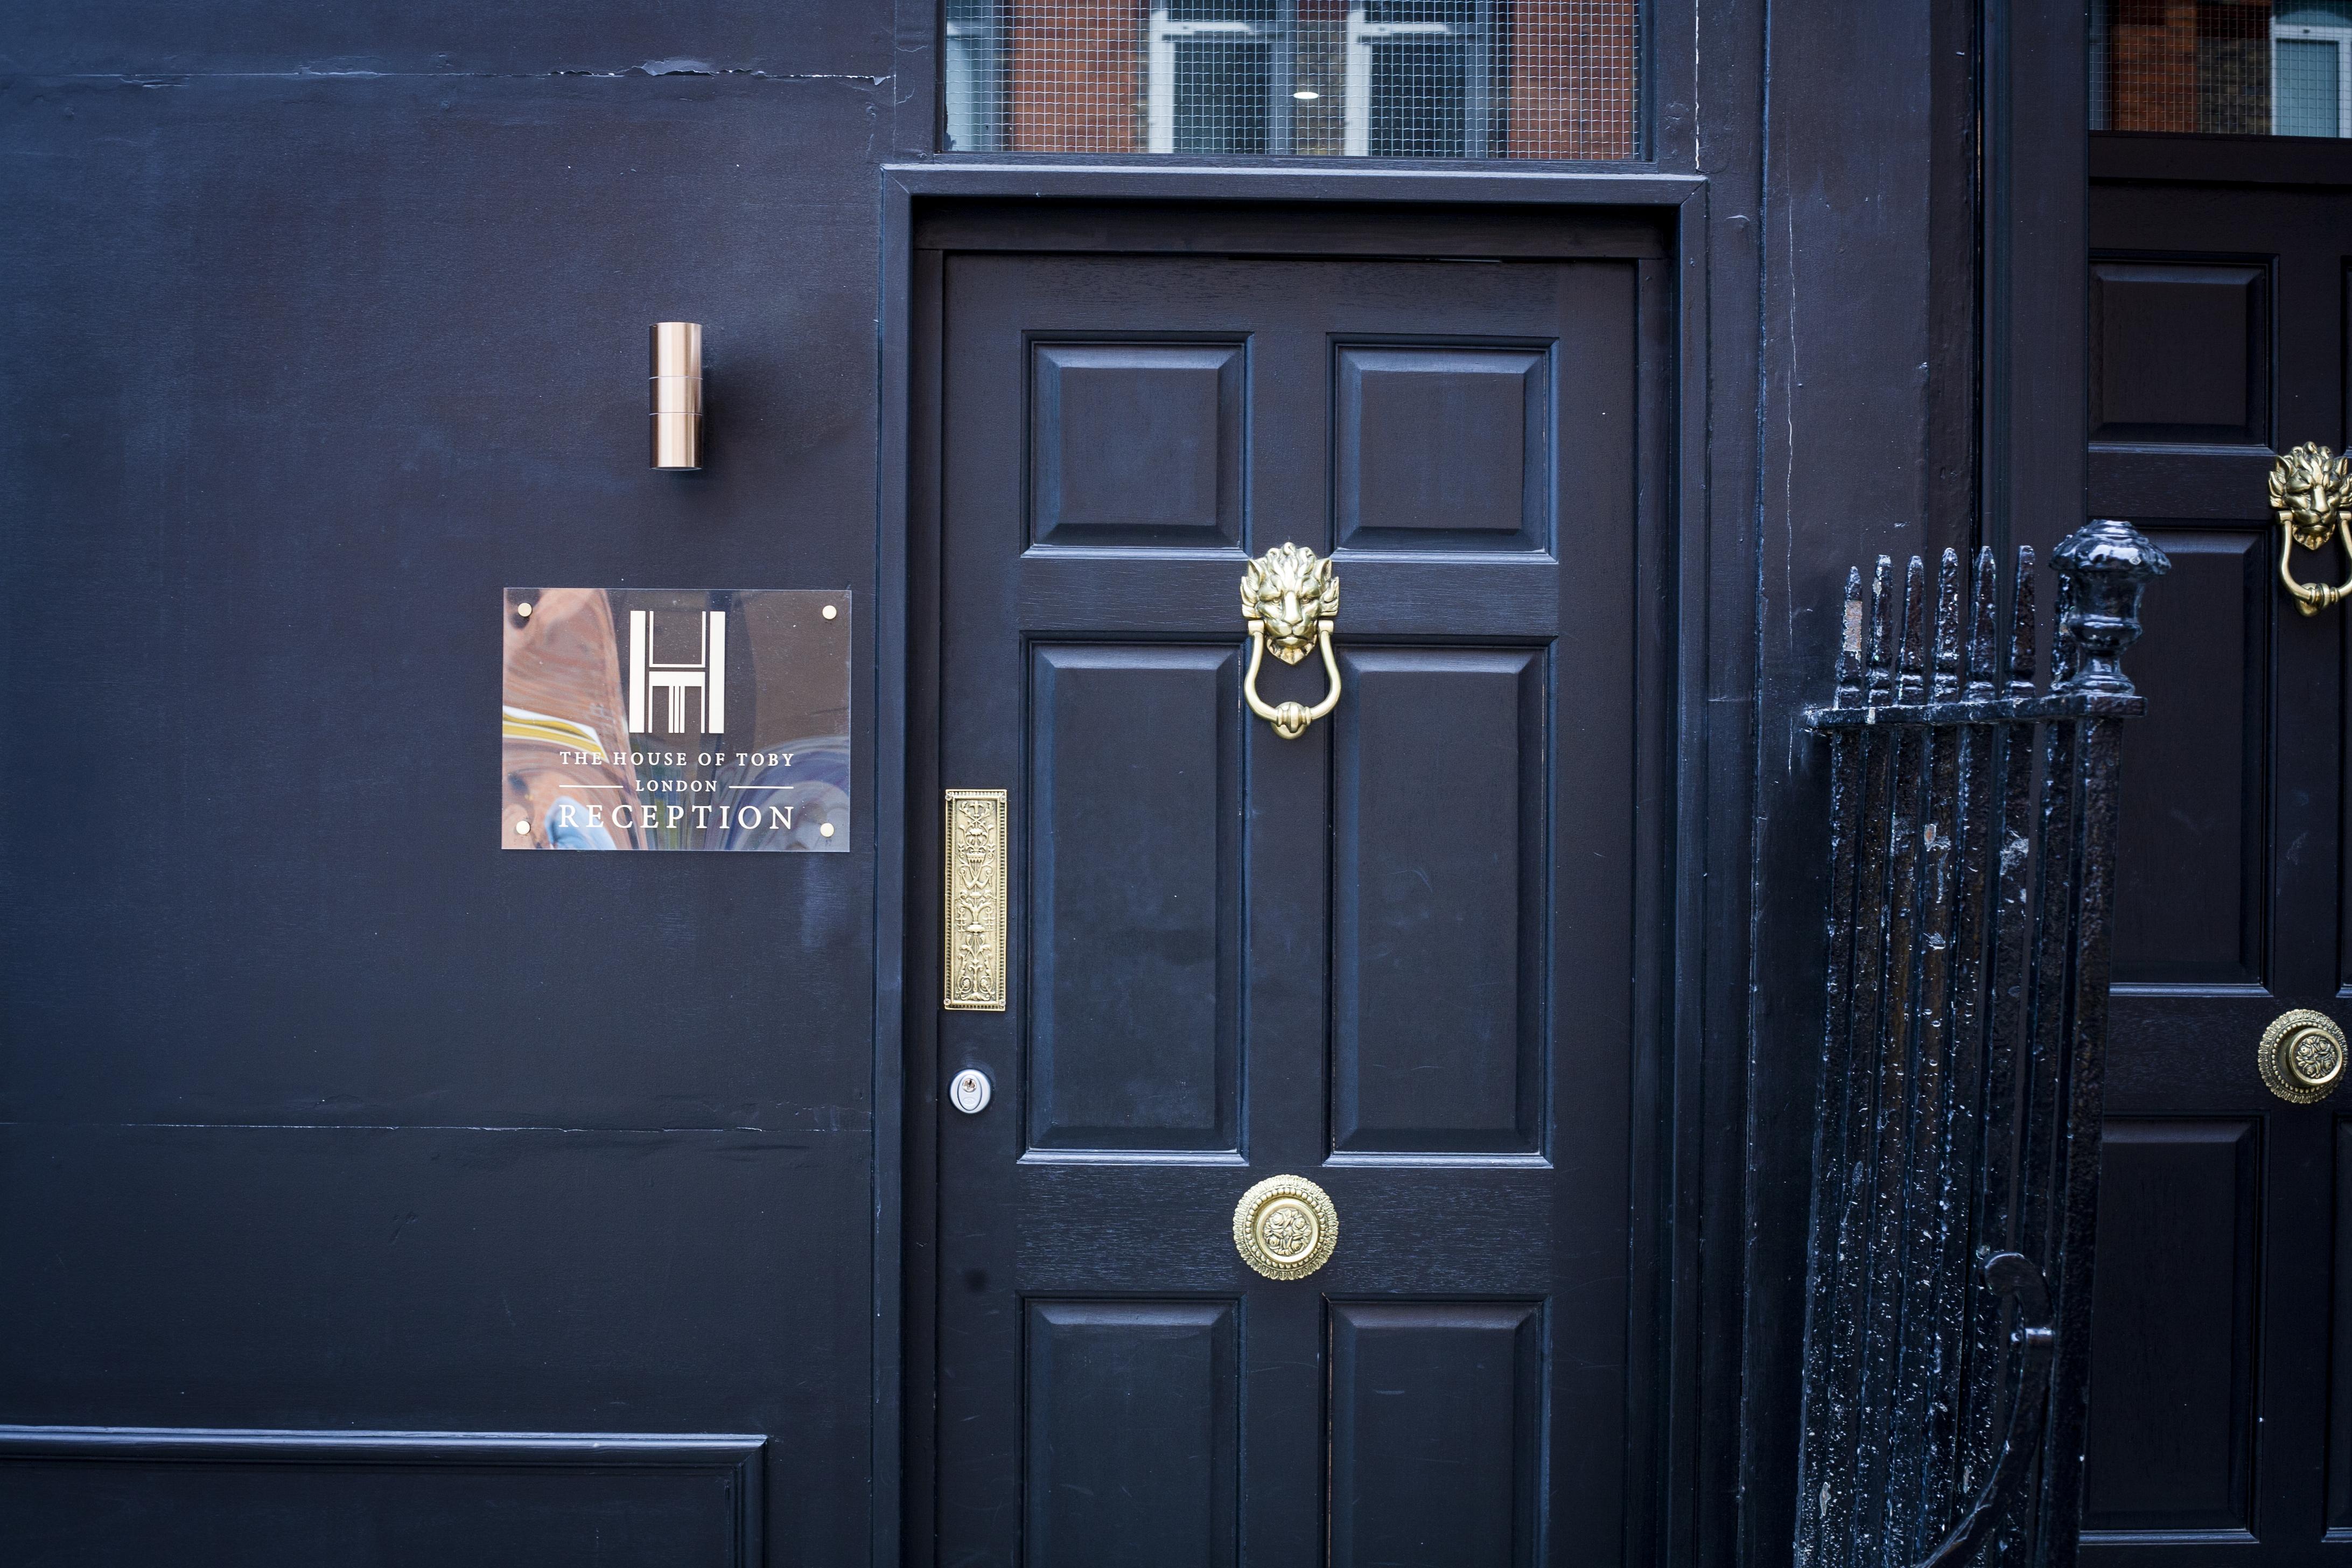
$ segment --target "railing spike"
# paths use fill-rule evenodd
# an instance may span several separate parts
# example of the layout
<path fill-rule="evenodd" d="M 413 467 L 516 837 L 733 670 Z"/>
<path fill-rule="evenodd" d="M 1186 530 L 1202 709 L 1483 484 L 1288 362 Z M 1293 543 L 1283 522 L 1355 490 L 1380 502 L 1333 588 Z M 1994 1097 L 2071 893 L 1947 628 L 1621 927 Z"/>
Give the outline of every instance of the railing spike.
<path fill-rule="evenodd" d="M 1894 660 L 1895 616 L 1889 602 L 1893 589 L 1893 562 L 1888 556 L 1878 556 L 1872 581 L 1866 679 L 1870 704 L 1875 706 L 1892 701 L 1892 668 Z"/>
<path fill-rule="evenodd" d="M 1843 599 L 1841 643 L 1835 667 L 1835 705 L 1842 708 L 1855 706 L 1859 699 L 1864 651 L 1865 613 L 1862 576 L 1858 566 L 1850 569 Z"/>
<path fill-rule="evenodd" d="M 1997 658 L 1998 580 L 1996 553 L 1988 546 L 1976 552 L 1972 623 L 1969 635 L 1968 697 L 1974 701 L 1991 699 Z"/>
<path fill-rule="evenodd" d="M 1904 599 L 1904 619 L 1900 661 L 1899 700 L 1907 703 L 1925 700 L 1924 674 L 1927 651 L 1927 599 L 1924 562 L 1916 554 L 1910 558 L 1906 575 Z"/>
<path fill-rule="evenodd" d="M 2033 586 L 2034 553 L 2030 545 L 2018 548 L 2016 568 L 2011 582 L 2010 666 L 2006 694 L 2013 699 L 2033 695 L 2036 668 L 2035 595 Z"/>
<path fill-rule="evenodd" d="M 2053 637 L 2051 640 L 2050 683 L 2053 690 L 2072 680 L 2075 666 L 2076 646 L 2069 624 L 2073 617 L 2074 585 L 2071 578 L 2060 576 L 2053 591 Z"/>
<path fill-rule="evenodd" d="M 1958 697 L 1961 676 L 1961 574 L 1958 552 L 1947 547 L 1940 560 L 1935 636 L 1933 695 L 1937 700 L 1953 700 Z"/>

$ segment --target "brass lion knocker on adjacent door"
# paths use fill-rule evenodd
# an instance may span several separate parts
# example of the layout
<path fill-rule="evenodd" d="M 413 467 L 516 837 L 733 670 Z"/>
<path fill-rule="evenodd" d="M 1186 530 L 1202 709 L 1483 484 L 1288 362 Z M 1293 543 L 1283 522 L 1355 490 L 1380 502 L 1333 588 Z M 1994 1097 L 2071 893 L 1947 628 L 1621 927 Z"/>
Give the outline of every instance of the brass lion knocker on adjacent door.
<path fill-rule="evenodd" d="M 2336 457 L 2325 446 L 2305 443 L 2277 459 L 2268 478 L 2269 500 L 2282 529 L 2278 576 L 2304 616 L 2311 616 L 2352 596 L 2352 575 L 2340 585 L 2299 583 L 2292 574 L 2290 558 L 2296 545 L 2312 552 L 2324 548 L 2332 534 L 2342 542 L 2347 560 L 2352 562 L 2352 458 Z"/>
<path fill-rule="evenodd" d="M 2278 577 L 2306 617 L 2352 597 L 2352 575 L 2339 585 L 2298 583 L 2290 567 L 2294 549 L 2322 550 L 2333 533 L 2352 563 L 2352 458 L 2336 456 L 2325 446 L 2306 442 L 2277 458 L 2268 479 L 2269 500 L 2282 530 Z M 2283 1013 L 2265 1031 L 2258 1049 L 2257 1066 L 2264 1085 L 2279 1099 L 2294 1104 L 2314 1104 L 2334 1094 L 2348 1063 L 2346 1034 L 2331 1018 L 2305 1008 Z"/>
<path fill-rule="evenodd" d="M 1332 645 L 1340 589 L 1331 562 L 1287 542 L 1247 564 L 1239 584 L 1252 647 L 1243 691 L 1249 708 L 1286 739 L 1297 739 L 1312 721 L 1331 713 L 1341 695 L 1341 679 Z M 1256 681 L 1270 632 L 1276 658 L 1296 665 L 1318 643 L 1329 683 L 1326 695 L 1311 708 L 1292 700 L 1270 706 L 1257 695 Z"/>

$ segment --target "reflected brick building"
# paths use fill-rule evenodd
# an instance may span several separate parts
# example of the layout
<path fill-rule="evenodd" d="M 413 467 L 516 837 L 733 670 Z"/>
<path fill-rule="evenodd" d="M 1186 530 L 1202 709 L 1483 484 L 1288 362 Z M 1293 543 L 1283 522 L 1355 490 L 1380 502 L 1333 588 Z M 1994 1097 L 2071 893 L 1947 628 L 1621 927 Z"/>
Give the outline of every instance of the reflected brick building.
<path fill-rule="evenodd" d="M 2352 133 L 2352 5 L 2333 0 L 2104 0 L 2092 8 L 2092 108 L 2095 128 L 2125 132 L 2340 138 Z"/>
<path fill-rule="evenodd" d="M 947 115 L 953 146 L 976 151 L 1578 159 L 1619 159 L 1634 155 L 1635 11 L 1631 0 L 969 0 L 950 9 Z"/>

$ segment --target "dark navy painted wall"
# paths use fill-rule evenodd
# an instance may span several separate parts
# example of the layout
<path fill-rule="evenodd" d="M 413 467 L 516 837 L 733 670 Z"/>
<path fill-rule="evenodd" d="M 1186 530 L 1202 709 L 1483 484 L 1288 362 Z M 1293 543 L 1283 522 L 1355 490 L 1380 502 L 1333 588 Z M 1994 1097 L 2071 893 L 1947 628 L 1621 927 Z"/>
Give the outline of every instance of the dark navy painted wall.
<path fill-rule="evenodd" d="M 879 164 L 901 146 L 929 54 L 897 47 L 889 0 L 0 2 L 0 1424 L 765 1434 L 769 1561 L 862 1562 L 873 1510 L 875 743 Z M 1705 666 L 1676 831 L 1706 883 L 1677 904 L 1706 954 L 1676 984 L 1673 1209 L 1683 1230 L 1653 1439 L 1668 1459 L 1662 1561 L 1774 1561 L 1788 1542 L 1804 1194 L 1818 1031 L 1818 942 L 1822 777 L 1793 715 L 1824 691 L 1837 587 L 1857 556 L 1986 537 L 2053 538 L 2080 509 L 2078 336 L 2081 178 L 2044 154 L 2080 126 L 2079 13 L 2018 37 L 1989 87 L 1969 73 L 1977 24 L 2010 37 L 2006 4 L 1662 4 L 1651 7 L 1652 133 L 1661 169 L 1706 176 L 1703 332 L 1684 349 L 1683 417 L 1706 431 L 1675 525 L 1705 534 L 1681 595 L 1679 654 Z M 497 590 L 548 584 L 846 587 L 859 595 L 858 828 L 852 856 L 585 858 L 495 853 Z M 458 1451 L 427 1499 L 381 1453 L 338 1491 L 298 1443 L 250 1495 L 289 1563 L 364 1535 L 382 1562 L 455 1560 L 447 1546 L 399 1531 L 435 1521 L 493 1561 L 734 1561 L 705 1468 L 674 1457 L 624 1487 L 572 1452 L 550 1462 L 573 1489 L 464 1493 L 489 1468 Z M 30 1521 L 63 1561 L 93 1561 L 93 1522 L 168 1532 L 178 1500 L 246 1497 L 81 1458 L 0 1489 L 0 1534 Z M 711 468 L 698 477 L 645 470 L 644 328 L 671 316 L 706 322 Z M 2022 170 L 1973 273 L 1978 158 Z M 1972 369 L 1981 330 L 2039 403 Z"/>
<path fill-rule="evenodd" d="M 152 1426 L 767 1432 L 773 1561 L 841 1563 L 866 1552 L 871 1361 L 872 787 L 863 779 L 853 856 L 587 858 L 494 853 L 499 588 L 509 584 L 846 586 L 870 605 L 875 558 L 877 164 L 887 144 L 891 58 L 884 4 L 249 4 L 0 7 L 0 512 L 7 542 L 0 663 L 0 1421 Z M 699 477 L 646 470 L 645 326 L 679 316 L 706 322 L 712 465 Z M 859 757 L 870 766 L 871 658 L 860 653 Z"/>

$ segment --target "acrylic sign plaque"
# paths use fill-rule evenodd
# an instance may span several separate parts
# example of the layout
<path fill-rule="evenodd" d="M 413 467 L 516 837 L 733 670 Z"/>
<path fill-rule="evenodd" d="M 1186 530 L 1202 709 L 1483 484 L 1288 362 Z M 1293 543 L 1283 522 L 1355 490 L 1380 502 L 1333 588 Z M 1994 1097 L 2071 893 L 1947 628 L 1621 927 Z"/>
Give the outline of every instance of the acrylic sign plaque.
<path fill-rule="evenodd" d="M 851 847 L 850 706 L 850 595 L 824 590 L 507 589 L 504 601 L 500 846 L 511 849 L 845 852 Z"/>

